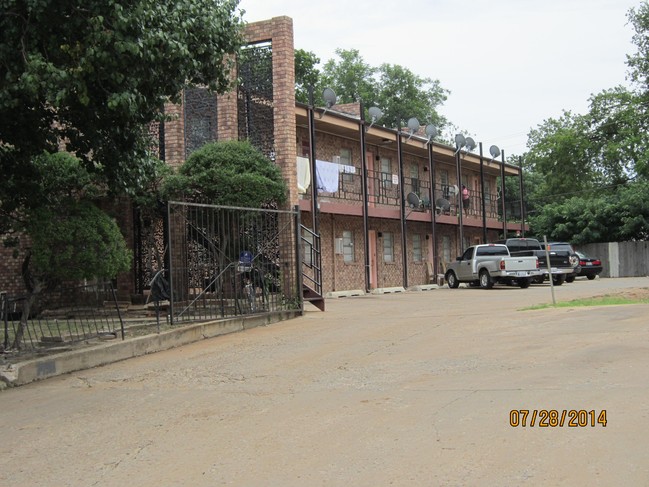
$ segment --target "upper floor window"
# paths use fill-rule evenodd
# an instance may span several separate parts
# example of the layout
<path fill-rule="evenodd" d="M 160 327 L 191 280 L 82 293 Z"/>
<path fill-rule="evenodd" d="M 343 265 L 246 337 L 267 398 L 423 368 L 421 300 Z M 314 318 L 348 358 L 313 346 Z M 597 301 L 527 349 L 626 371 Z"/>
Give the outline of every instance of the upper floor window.
<path fill-rule="evenodd" d="M 392 183 L 391 164 L 391 160 L 388 158 L 382 157 L 380 161 L 381 174 L 380 178 L 382 182 L 384 187 L 391 187 Z"/>
<path fill-rule="evenodd" d="M 339 164 L 346 166 L 352 166 L 352 153 L 351 149 L 341 148 L 340 153 L 340 159 Z M 346 172 L 343 172 L 342 177 L 342 182 L 352 182 L 354 178 L 354 174 Z"/>
<path fill-rule="evenodd" d="M 411 189 L 413 193 L 414 192 L 419 195 L 420 191 L 419 170 L 419 166 L 416 164 L 412 164 L 410 167 Z"/>

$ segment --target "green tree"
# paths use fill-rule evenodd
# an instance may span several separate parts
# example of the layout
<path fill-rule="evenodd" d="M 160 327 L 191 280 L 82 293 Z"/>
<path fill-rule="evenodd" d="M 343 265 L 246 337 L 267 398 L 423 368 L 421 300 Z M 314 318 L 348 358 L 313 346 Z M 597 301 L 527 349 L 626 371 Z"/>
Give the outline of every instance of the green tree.
<path fill-rule="evenodd" d="M 420 77 L 407 68 L 399 65 L 383 64 L 378 68 L 367 64 L 357 49 L 348 50 L 336 49 L 337 58 L 327 61 L 319 78 L 318 92 L 327 87 L 333 89 L 337 96 L 338 103 L 351 103 L 362 101 L 366 110 L 373 105 L 380 107 L 384 114 L 379 124 L 391 127 L 404 126 L 409 118 L 414 117 L 422 123 L 434 123 L 440 131 L 448 125 L 448 121 L 438 113 L 438 108 L 446 101 L 449 91 L 442 88 L 438 80 Z"/>
<path fill-rule="evenodd" d="M 27 292 L 20 325 L 12 347 L 19 348 L 29 315 L 42 292 L 64 281 L 99 278 L 113 278 L 130 268 L 131 254 L 115 221 L 92 202 L 106 194 L 103 186 L 95 181 L 79 159 L 68 153 L 61 152 L 53 154 L 43 154 L 34 158 L 33 163 L 36 176 L 33 186 L 44 199 L 38 207 L 21 209 L 13 212 L 11 226 L 19 237 L 8 240 L 9 244 L 17 244 L 28 235 L 24 245 L 28 248 L 22 264 L 22 276 Z"/>
<path fill-rule="evenodd" d="M 313 89 L 314 96 L 321 90 L 320 77 L 320 72 L 317 67 L 321 60 L 312 52 L 299 49 L 295 49 L 295 76 L 296 88 L 295 86 L 296 101 L 307 104 L 310 102 L 309 97 L 310 90 Z"/>
<path fill-rule="evenodd" d="M 345 50 L 336 48 L 335 52 L 339 59 L 330 59 L 324 65 L 321 77 L 322 87 L 332 88 L 338 97 L 338 103 L 353 103 L 362 100 L 365 106 L 376 104 L 378 92 L 374 76 L 377 69 L 367 64 L 357 49 Z"/>
<path fill-rule="evenodd" d="M 0 11 L 0 156 L 0 210 L 4 217 L 22 206 L 38 206 L 41 202 L 31 189 L 39 174 L 30 160 L 41 153 L 67 150 L 81 159 L 89 172 L 100 176 L 109 189 L 118 192 L 136 187 L 145 180 L 150 169 L 148 125 L 161 117 L 163 103 L 178 96 L 187 83 L 205 85 L 218 92 L 229 87 L 229 67 L 240 45 L 242 23 L 237 8 L 238 0 L 180 0 L 176 2 L 160 2 L 153 0 L 136 0 L 127 3 L 114 0 L 39 0 L 31 1 L 5 0 Z"/>
<path fill-rule="evenodd" d="M 390 126 L 404 126 L 408 118 L 415 117 L 422 123 L 432 123 L 440 130 L 447 125 L 447 120 L 436 111 L 446 101 L 449 91 L 442 88 L 439 81 L 420 77 L 407 68 L 398 65 L 382 64 L 378 70 L 379 78 L 377 85 L 376 104 L 383 110 L 384 116 L 380 123 Z"/>
<path fill-rule="evenodd" d="M 647 130 L 638 111 L 642 103 L 637 94 L 624 87 L 620 86 L 599 93 L 591 97 L 589 110 L 584 119 L 587 126 L 587 133 L 583 135 L 589 139 L 588 158 L 593 171 L 593 184 L 599 186 L 625 184 L 630 178 L 649 176 L 649 140 Z"/>
<path fill-rule="evenodd" d="M 541 185 L 537 190 L 548 202 L 569 198 L 587 189 L 591 188 L 595 179 L 595 173 L 589 158 L 590 141 L 587 135 L 587 123 L 583 116 L 575 115 L 570 112 L 564 112 L 560 119 L 549 119 L 530 132 L 528 142 L 530 149 L 526 155 L 526 160 L 531 170 L 542 175 L 543 181 Z"/>
<path fill-rule="evenodd" d="M 217 205 L 259 208 L 266 205 L 280 205 L 286 201 L 287 190 L 279 167 L 246 141 L 225 141 L 207 144 L 193 153 L 180 168 L 177 174 L 169 177 L 164 191 L 169 198 L 185 198 Z"/>

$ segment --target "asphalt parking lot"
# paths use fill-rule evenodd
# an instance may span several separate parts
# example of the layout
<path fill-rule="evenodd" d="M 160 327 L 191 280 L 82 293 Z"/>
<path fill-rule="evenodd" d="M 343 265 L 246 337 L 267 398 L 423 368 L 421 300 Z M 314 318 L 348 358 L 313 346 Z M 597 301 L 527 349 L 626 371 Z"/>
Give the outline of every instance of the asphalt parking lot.
<path fill-rule="evenodd" d="M 513 288 L 437 290 L 328 300 L 326 313 L 309 309 L 303 317 L 55 378 L 0 392 L 2 440 L 0 444 L 0 485 L 137 486 L 316 486 L 435 486 L 649 485 L 649 305 L 521 310 L 530 305 L 551 302 L 549 284 L 525 289 Z M 649 287 L 649 278 L 581 280 L 555 288 L 557 301 Z"/>

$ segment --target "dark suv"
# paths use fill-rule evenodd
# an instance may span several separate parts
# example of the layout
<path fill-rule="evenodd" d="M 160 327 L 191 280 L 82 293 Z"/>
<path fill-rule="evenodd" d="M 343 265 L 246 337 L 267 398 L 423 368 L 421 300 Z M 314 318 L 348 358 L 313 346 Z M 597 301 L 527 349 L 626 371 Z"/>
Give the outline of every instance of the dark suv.
<path fill-rule="evenodd" d="M 570 252 L 570 262 L 573 267 L 573 272 L 566 276 L 566 282 L 569 283 L 573 282 L 580 272 L 581 270 L 580 261 L 579 257 L 570 243 L 566 242 L 548 242 L 548 250 L 566 251 Z M 542 247 L 545 249 L 545 244 L 541 242 Z"/>

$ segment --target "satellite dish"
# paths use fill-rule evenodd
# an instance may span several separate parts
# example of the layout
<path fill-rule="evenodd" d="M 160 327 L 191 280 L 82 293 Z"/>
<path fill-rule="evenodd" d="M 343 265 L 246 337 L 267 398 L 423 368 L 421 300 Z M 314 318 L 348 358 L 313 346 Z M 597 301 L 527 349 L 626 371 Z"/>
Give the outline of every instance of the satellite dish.
<path fill-rule="evenodd" d="M 409 130 L 414 133 L 415 132 L 419 129 L 420 125 L 420 124 L 417 118 L 413 117 L 408 120 L 407 125 Z"/>
<path fill-rule="evenodd" d="M 407 196 L 406 200 L 411 208 L 420 208 L 421 206 L 421 201 L 417 194 L 413 192 L 410 192 Z"/>
<path fill-rule="evenodd" d="M 323 97 L 325 101 L 326 105 L 327 110 L 328 109 L 335 105 L 337 100 L 337 96 L 333 90 L 329 88 L 325 88 L 323 92 Z"/>
<path fill-rule="evenodd" d="M 419 128 L 420 124 L 417 118 L 413 117 L 409 119 L 407 123 L 408 129 L 410 132 L 410 134 L 407 140 L 411 140 L 410 139 Z"/>
<path fill-rule="evenodd" d="M 436 127 L 432 124 L 428 124 L 425 128 L 425 132 L 429 139 L 430 140 L 436 136 L 438 132 Z"/>
<path fill-rule="evenodd" d="M 449 195 L 457 195 L 459 191 L 459 189 L 457 185 L 453 185 L 448 188 Z"/>
<path fill-rule="evenodd" d="M 383 112 L 378 107 L 374 106 L 370 107 L 368 111 L 372 121 L 372 123 L 379 120 L 383 115 Z"/>
<path fill-rule="evenodd" d="M 457 147 L 456 154 L 460 149 L 466 145 L 466 140 L 463 134 L 457 134 L 455 135 L 455 139 L 456 149 Z"/>
<path fill-rule="evenodd" d="M 501 152 L 499 148 L 495 145 L 492 145 L 489 150 L 492 157 L 492 160 L 499 156 Z"/>
<path fill-rule="evenodd" d="M 473 138 L 469 137 L 468 136 L 465 140 L 465 145 L 467 150 L 470 152 L 476 147 L 476 144 Z"/>
<path fill-rule="evenodd" d="M 378 107 L 374 106 L 369 108 L 368 112 L 371 118 L 371 122 L 369 128 L 368 126 L 367 130 L 372 127 L 375 122 L 379 120 L 383 115 L 383 113 Z"/>
<path fill-rule="evenodd" d="M 450 211 L 450 202 L 447 200 L 443 198 L 438 198 L 436 201 L 436 208 L 437 210 L 446 212 Z"/>

